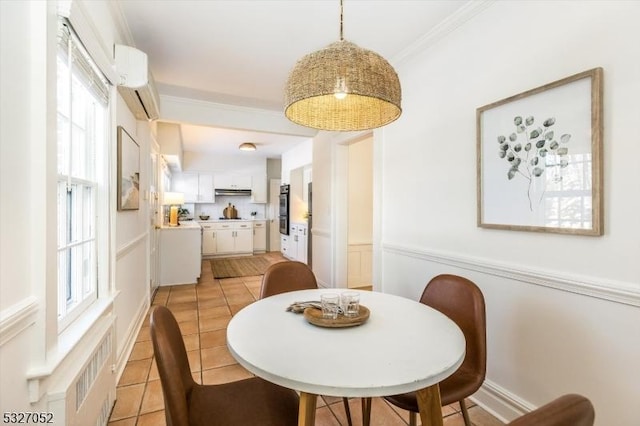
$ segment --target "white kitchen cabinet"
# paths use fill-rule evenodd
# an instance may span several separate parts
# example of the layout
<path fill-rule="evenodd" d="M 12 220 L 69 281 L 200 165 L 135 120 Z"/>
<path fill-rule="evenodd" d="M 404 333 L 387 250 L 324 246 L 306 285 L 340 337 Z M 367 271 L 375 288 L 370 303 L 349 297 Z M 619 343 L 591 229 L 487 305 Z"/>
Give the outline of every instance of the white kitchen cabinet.
<path fill-rule="evenodd" d="M 307 263 L 307 226 L 304 224 L 292 224 L 290 227 L 290 235 L 288 239 L 288 245 L 285 256 L 293 260 L 299 261 L 303 263 Z"/>
<path fill-rule="evenodd" d="M 229 254 L 234 253 L 235 249 L 235 231 L 228 226 L 227 229 L 216 229 L 217 237 L 217 245 L 216 254 Z"/>
<path fill-rule="evenodd" d="M 197 202 L 199 187 L 199 177 L 197 173 L 173 173 L 171 179 L 171 188 L 173 192 L 183 193 L 184 197 L 185 203 L 192 203 Z"/>
<path fill-rule="evenodd" d="M 252 189 L 252 179 L 251 175 L 243 175 L 229 174 L 225 173 L 223 174 L 216 174 L 214 177 L 214 184 L 215 188 L 222 189 Z"/>
<path fill-rule="evenodd" d="M 235 241 L 235 251 L 238 253 L 253 253 L 253 242 L 254 240 L 253 231 L 251 227 L 251 223 L 246 225 L 243 225 L 236 230 Z"/>
<path fill-rule="evenodd" d="M 216 255 L 243 254 L 249 254 L 253 252 L 253 240 L 252 223 L 249 221 L 227 221 L 212 224 L 215 231 L 216 249 Z"/>
<path fill-rule="evenodd" d="M 163 227 L 160 231 L 160 242 L 159 246 L 160 256 L 160 277 L 159 281 L 162 286 L 166 285 L 195 284 L 201 273 L 201 227 L 196 223 L 176 227 Z"/>
<path fill-rule="evenodd" d="M 202 224 L 202 256 L 212 256 L 217 254 L 217 246 L 216 231 L 214 228 L 213 224 Z"/>
<path fill-rule="evenodd" d="M 260 204 L 265 204 L 268 202 L 267 197 L 267 181 L 266 176 L 260 175 L 252 175 L 251 190 L 251 203 Z"/>
<path fill-rule="evenodd" d="M 213 174 L 199 173 L 186 172 L 182 173 L 174 173 L 172 176 L 172 191 L 184 193 L 185 203 L 211 203 L 215 202 L 215 198 L 213 184 Z"/>
<path fill-rule="evenodd" d="M 253 221 L 253 253 L 260 252 L 266 252 L 266 221 Z"/>
<path fill-rule="evenodd" d="M 308 259 L 307 258 L 307 232 L 308 228 L 306 225 L 302 225 L 298 224 L 297 234 L 295 235 L 296 253 L 296 260 L 306 264 Z"/>
<path fill-rule="evenodd" d="M 281 234 L 281 253 L 286 257 L 290 259 L 291 259 L 289 252 L 289 243 L 290 237 L 287 235 Z"/>
<path fill-rule="evenodd" d="M 200 173 L 198 176 L 198 196 L 197 201 L 203 203 L 215 203 L 215 197 L 213 181 L 213 174 L 208 174 Z"/>

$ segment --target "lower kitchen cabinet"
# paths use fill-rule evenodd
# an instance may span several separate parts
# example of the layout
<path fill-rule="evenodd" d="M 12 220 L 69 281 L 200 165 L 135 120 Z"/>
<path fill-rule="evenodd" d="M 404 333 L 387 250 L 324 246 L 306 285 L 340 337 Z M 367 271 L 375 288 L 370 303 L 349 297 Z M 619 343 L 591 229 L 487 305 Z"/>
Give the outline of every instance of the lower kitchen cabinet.
<path fill-rule="evenodd" d="M 289 241 L 289 247 L 288 254 L 291 259 L 299 261 L 303 263 L 307 263 L 307 226 L 303 224 L 291 224 L 291 233 Z"/>
<path fill-rule="evenodd" d="M 212 246 L 209 252 L 204 252 L 204 241 L 205 235 L 203 232 L 203 255 L 222 255 L 249 254 L 253 253 L 253 244 L 254 238 L 252 230 L 252 223 L 249 221 L 228 221 L 224 222 L 219 222 L 211 224 L 212 233 L 210 245 L 215 243 L 215 250 Z"/>
<path fill-rule="evenodd" d="M 214 228 L 213 224 L 202 224 L 202 254 L 205 256 L 212 256 L 217 254 L 217 248 L 216 231 Z"/>
<path fill-rule="evenodd" d="M 160 258 L 160 271 L 159 281 L 160 285 L 194 284 L 201 275 L 201 228 L 196 223 L 193 227 L 190 224 L 177 227 L 169 227 L 160 229 L 160 240 L 159 244 Z"/>
<path fill-rule="evenodd" d="M 281 252 L 285 257 L 290 258 L 291 258 L 289 252 L 289 246 L 290 236 L 288 235 L 281 234 Z"/>
<path fill-rule="evenodd" d="M 266 252 L 266 221 L 253 221 L 253 253 L 260 252 Z"/>

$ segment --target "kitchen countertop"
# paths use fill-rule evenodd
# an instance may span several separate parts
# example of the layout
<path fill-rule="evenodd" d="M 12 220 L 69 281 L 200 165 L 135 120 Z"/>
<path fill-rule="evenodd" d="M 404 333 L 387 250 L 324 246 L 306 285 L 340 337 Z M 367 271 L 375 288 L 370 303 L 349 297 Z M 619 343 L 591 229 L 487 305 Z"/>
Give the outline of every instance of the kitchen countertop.
<path fill-rule="evenodd" d="M 239 222 L 244 221 L 248 222 L 259 221 L 266 221 L 267 219 L 260 218 L 256 219 L 252 219 L 240 218 L 238 219 L 212 219 L 204 220 L 196 219 L 195 221 L 199 223 L 210 223 L 231 222 Z"/>
<path fill-rule="evenodd" d="M 200 224 L 196 221 L 181 221 L 179 222 L 180 226 L 175 227 L 164 224 L 162 225 L 162 229 L 177 230 L 186 230 L 201 229 L 201 228 Z"/>

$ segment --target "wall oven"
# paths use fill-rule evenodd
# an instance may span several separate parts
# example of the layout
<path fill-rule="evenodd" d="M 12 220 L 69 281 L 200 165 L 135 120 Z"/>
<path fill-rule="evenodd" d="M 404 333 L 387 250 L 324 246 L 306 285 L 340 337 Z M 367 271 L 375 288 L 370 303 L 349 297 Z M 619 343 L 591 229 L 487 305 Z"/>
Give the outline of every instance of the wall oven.
<path fill-rule="evenodd" d="M 279 200 L 279 229 L 280 233 L 285 235 L 289 235 L 289 197 L 290 185 L 281 185 L 280 189 Z"/>

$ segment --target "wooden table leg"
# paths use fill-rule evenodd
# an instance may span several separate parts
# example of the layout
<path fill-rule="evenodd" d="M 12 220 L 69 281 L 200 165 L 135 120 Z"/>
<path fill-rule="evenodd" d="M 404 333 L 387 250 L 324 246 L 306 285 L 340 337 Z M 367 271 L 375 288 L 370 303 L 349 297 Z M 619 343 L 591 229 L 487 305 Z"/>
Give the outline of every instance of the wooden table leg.
<path fill-rule="evenodd" d="M 371 409 L 372 399 L 369 397 L 364 397 L 362 398 L 361 399 L 362 410 L 363 422 L 363 426 L 370 426 Z"/>
<path fill-rule="evenodd" d="M 417 399 L 419 410 L 420 418 L 423 426 L 443 426 L 443 422 L 440 393 L 438 383 L 429 387 L 417 391 Z"/>
<path fill-rule="evenodd" d="M 316 405 L 317 395 L 304 392 L 301 392 L 300 395 L 299 407 L 298 426 L 313 426 L 315 423 Z"/>

